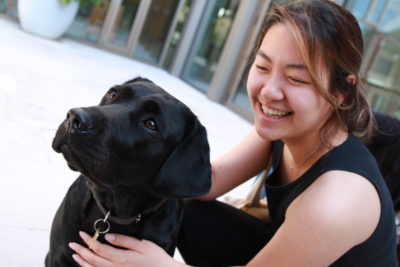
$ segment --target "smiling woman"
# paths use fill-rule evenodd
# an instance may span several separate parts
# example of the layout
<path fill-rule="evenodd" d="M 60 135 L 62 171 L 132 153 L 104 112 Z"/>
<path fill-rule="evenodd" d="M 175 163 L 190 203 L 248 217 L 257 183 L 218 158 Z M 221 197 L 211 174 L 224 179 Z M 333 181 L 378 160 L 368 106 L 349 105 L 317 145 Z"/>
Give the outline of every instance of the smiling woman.
<path fill-rule="evenodd" d="M 296 138 L 315 133 L 315 129 L 320 129 L 331 114 L 333 109 L 325 99 L 319 94 L 312 81 L 311 75 L 307 68 L 296 43 L 296 41 L 289 28 L 285 24 L 279 23 L 270 28 L 261 44 L 253 65 L 250 70 L 247 86 L 251 103 L 255 112 L 256 129 L 260 136 L 269 140 L 275 140 L 280 139 L 285 136 L 288 142 L 298 142 Z M 312 150 L 319 144 L 314 144 L 307 150 Z M 326 81 L 327 77 L 321 77 Z M 321 65 L 319 69 L 325 68 Z"/>
<path fill-rule="evenodd" d="M 372 156 L 365 148 L 359 139 L 367 140 L 372 133 L 373 125 L 372 115 L 358 77 L 363 47 L 361 32 L 356 20 L 349 12 L 332 1 L 322 0 L 311 0 L 274 8 L 265 23 L 255 47 L 255 57 L 248 76 L 247 90 L 254 113 L 255 130 L 234 149 L 213 163 L 213 185 L 210 193 L 200 200 L 212 200 L 267 166 L 266 162 L 272 157 L 273 171 L 266 180 L 265 185 L 271 220 L 270 224 L 264 224 L 218 202 L 191 202 L 187 205 L 178 246 L 185 261 L 196 266 L 227 266 L 231 265 L 266 266 L 396 266 L 395 233 L 393 210 L 388 192 Z M 196 222 L 206 216 L 211 223 L 199 226 Z M 248 236 L 240 235 L 244 231 Z"/>

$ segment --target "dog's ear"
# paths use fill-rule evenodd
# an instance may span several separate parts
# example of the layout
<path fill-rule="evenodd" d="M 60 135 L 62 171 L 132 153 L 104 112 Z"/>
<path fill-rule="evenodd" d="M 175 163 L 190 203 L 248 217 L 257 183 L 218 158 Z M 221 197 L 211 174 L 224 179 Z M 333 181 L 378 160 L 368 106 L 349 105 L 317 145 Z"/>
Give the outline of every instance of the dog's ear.
<path fill-rule="evenodd" d="M 124 86 L 126 84 L 137 82 L 144 82 L 153 83 L 152 81 L 146 78 L 144 78 L 140 76 L 137 77 L 127 81 L 124 84 L 123 82 Z"/>
<path fill-rule="evenodd" d="M 210 151 L 205 128 L 200 123 L 197 118 L 193 115 L 191 130 L 184 139 L 172 152 L 164 163 L 156 176 L 154 177 L 152 189 L 157 194 L 165 197 L 180 198 L 194 197 L 204 195 L 210 190 L 211 184 L 211 176 Z"/>

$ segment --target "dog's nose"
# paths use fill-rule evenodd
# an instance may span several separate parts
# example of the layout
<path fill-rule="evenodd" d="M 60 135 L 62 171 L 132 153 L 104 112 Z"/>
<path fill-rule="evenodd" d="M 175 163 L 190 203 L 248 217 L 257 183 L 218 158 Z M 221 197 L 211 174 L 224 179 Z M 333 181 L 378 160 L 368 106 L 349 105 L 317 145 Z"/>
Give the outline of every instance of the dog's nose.
<path fill-rule="evenodd" d="M 78 131 L 83 133 L 93 128 L 93 124 L 91 118 L 91 117 L 88 112 L 81 108 L 74 108 L 69 111 L 67 115 L 67 119 L 70 123 L 70 127 Z"/>

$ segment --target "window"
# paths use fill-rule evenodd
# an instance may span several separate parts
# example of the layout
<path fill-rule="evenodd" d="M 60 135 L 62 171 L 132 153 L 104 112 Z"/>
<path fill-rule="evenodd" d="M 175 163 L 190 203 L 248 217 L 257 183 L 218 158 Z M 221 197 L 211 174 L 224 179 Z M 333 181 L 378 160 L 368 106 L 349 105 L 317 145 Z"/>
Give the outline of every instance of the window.
<path fill-rule="evenodd" d="M 191 50 L 182 75 L 183 79 L 199 89 L 206 92 L 217 68 L 220 56 L 231 28 L 239 3 L 239 0 L 220 0 L 216 1 L 211 1 L 207 2 L 207 6 L 193 43 L 194 44 Z"/>
<path fill-rule="evenodd" d="M 66 34 L 69 36 L 76 38 L 94 43 L 98 43 L 100 38 L 101 32 L 104 24 L 105 18 L 109 8 L 110 3 L 109 2 L 100 6 L 90 4 L 84 5 L 80 5 L 77 16 L 72 24 L 69 28 Z"/>
<path fill-rule="evenodd" d="M 349 0 L 345 2 L 345 7 L 352 11 L 357 18 L 363 33 L 365 52 L 364 62 L 363 65 L 367 67 L 363 72 L 364 78 L 367 82 L 366 86 L 371 104 L 374 109 L 395 116 L 400 116 L 400 107 L 398 103 L 400 102 L 400 0 Z"/>
<path fill-rule="evenodd" d="M 0 13 L 2 13 L 12 17 L 16 19 L 18 18 L 17 4 L 17 0 L 0 0 Z"/>
<path fill-rule="evenodd" d="M 164 46 L 173 23 L 173 20 L 177 11 L 179 2 L 178 0 L 161 0 L 153 1 L 150 7 L 139 39 L 135 49 L 133 55 L 136 58 L 152 64 L 158 64 L 161 59 L 161 55 L 163 51 Z"/>

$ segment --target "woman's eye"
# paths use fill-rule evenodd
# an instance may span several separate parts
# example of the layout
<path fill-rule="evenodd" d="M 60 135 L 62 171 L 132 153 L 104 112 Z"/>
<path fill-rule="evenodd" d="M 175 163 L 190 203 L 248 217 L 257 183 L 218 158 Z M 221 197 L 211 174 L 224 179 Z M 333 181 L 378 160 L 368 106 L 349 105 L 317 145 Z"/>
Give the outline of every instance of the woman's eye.
<path fill-rule="evenodd" d="M 150 120 L 146 120 L 144 123 L 145 127 L 151 130 L 157 130 L 157 125 L 153 119 L 148 119 Z"/>
<path fill-rule="evenodd" d="M 308 82 L 295 78 L 289 78 L 293 83 L 300 84 L 310 84 Z"/>
<path fill-rule="evenodd" d="M 110 100 L 113 100 L 117 95 L 117 91 L 115 89 L 111 89 L 107 94 L 107 98 Z"/>
<path fill-rule="evenodd" d="M 260 65 L 256 65 L 256 68 L 262 71 L 267 71 L 268 69 L 267 68 Z"/>

